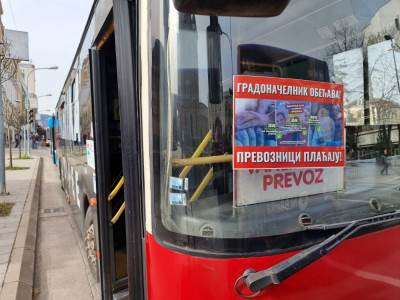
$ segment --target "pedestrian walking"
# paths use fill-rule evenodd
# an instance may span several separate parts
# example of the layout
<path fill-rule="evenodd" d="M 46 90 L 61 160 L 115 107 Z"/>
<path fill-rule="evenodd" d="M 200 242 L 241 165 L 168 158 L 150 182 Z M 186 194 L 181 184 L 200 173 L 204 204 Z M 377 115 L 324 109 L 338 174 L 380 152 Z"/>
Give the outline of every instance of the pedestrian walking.
<path fill-rule="evenodd" d="M 39 137 L 37 133 L 33 133 L 31 137 L 32 141 L 32 147 L 33 149 L 37 149 L 38 147 L 38 141 Z"/>
<path fill-rule="evenodd" d="M 15 134 L 15 148 L 18 148 L 19 147 L 20 139 L 21 137 L 19 133 Z"/>
<path fill-rule="evenodd" d="M 381 171 L 381 175 L 384 175 L 385 172 L 385 175 L 388 175 L 389 162 L 388 161 L 388 153 L 387 149 L 384 149 L 384 152 L 382 157 L 383 169 Z"/>
<path fill-rule="evenodd" d="M 30 135 L 30 140 L 32 149 L 35 149 L 36 142 L 35 141 L 35 135 L 36 134 L 32 133 Z"/>

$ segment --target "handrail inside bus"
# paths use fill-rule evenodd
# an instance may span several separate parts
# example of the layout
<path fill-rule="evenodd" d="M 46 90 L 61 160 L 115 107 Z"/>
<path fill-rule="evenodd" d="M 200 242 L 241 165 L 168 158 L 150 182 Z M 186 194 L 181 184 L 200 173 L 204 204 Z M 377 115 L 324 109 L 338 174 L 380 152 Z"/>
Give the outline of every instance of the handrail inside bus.
<path fill-rule="evenodd" d="M 118 210 L 114 217 L 112 218 L 111 222 L 113 225 L 118 221 L 125 209 L 125 201 L 124 201 L 120 208 Z"/>
<path fill-rule="evenodd" d="M 200 157 L 204 150 L 208 145 L 212 139 L 212 130 L 209 130 L 208 132 L 194 152 L 191 158 L 185 159 L 173 159 L 172 162 L 173 167 L 184 167 L 180 174 L 179 173 L 179 178 L 185 178 L 188 174 L 194 165 L 202 165 L 220 163 L 227 163 L 232 161 L 232 155 L 227 154 L 223 155 L 212 156 L 204 157 Z M 200 197 L 204 190 L 211 181 L 213 177 L 213 168 L 211 168 L 201 182 L 191 197 L 189 201 L 191 203 L 197 201 Z"/>
<path fill-rule="evenodd" d="M 212 132 L 210 129 L 191 157 L 191 159 L 199 158 L 202 153 L 212 139 Z M 184 168 L 179 175 L 179 178 L 185 178 L 190 171 L 193 165 L 185 165 Z"/>
<path fill-rule="evenodd" d="M 233 156 L 230 154 L 225 154 L 221 155 L 204 157 L 193 158 L 183 159 L 173 159 L 172 162 L 173 166 L 176 167 L 190 166 L 201 165 L 211 164 L 222 163 L 227 163 L 232 162 Z"/>
<path fill-rule="evenodd" d="M 122 176 L 118 183 L 108 197 L 108 201 L 111 201 L 118 193 L 121 188 L 124 184 L 124 180 L 125 180 L 124 176 Z M 118 221 L 125 209 L 125 200 L 118 210 L 114 217 L 110 220 L 113 225 Z"/>
<path fill-rule="evenodd" d="M 204 177 L 202 181 L 199 185 L 196 190 L 191 197 L 189 202 L 192 203 L 198 200 L 200 197 L 202 193 L 207 186 L 209 184 L 213 177 L 213 168 L 211 168 L 208 172 L 206 176 Z"/>
<path fill-rule="evenodd" d="M 111 201 L 117 194 L 123 185 L 124 183 L 124 176 L 122 176 L 118 183 L 115 187 L 111 192 L 108 197 L 108 201 Z"/>

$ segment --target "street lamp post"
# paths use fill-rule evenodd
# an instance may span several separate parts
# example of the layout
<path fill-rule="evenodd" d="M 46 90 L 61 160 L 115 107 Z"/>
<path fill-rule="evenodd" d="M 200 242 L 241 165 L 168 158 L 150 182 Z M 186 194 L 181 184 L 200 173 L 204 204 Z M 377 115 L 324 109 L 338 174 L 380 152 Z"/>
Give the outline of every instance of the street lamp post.
<path fill-rule="evenodd" d="M 30 106 L 29 84 L 29 78 L 31 74 L 35 71 L 40 70 L 58 70 L 58 66 L 54 66 L 50 67 L 41 67 L 35 68 L 29 71 L 26 77 L 26 86 L 27 92 L 26 103 L 27 121 L 27 149 L 27 155 L 30 155 L 30 129 L 31 127 L 30 126 L 28 114 Z"/>
<path fill-rule="evenodd" d="M 5 195 L 7 194 L 6 190 L 5 177 L 5 148 L 4 129 L 4 114 L 3 109 L 4 111 L 3 104 L 2 82 L 2 76 L 1 76 L 0 77 L 0 195 Z M 1 62 L 0 65 L 0 75 L 1 75 L 1 66 Z"/>
<path fill-rule="evenodd" d="M 24 93 L 23 91 L 24 96 L 24 100 L 22 101 L 21 102 L 21 113 L 24 112 L 25 112 L 25 123 L 28 117 L 27 116 L 28 109 L 27 108 L 27 88 L 25 82 L 21 81 L 20 80 L 21 86 L 23 87 Z M 24 155 L 27 155 L 27 124 L 25 124 L 22 129 L 23 141 L 23 147 Z M 20 155 L 21 157 L 21 154 Z"/>
<path fill-rule="evenodd" d="M 394 48 L 395 46 L 393 41 L 393 37 L 391 35 L 387 34 L 388 35 L 384 35 L 385 40 L 390 40 L 391 42 L 391 49 L 392 51 L 394 64 L 395 68 L 395 72 L 396 76 L 397 84 L 399 94 L 400 96 L 400 85 L 398 72 L 397 68 L 397 64 L 395 56 L 395 52 Z M 400 149 L 400 124 L 397 124 L 398 137 L 398 141 L 399 147 Z"/>
<path fill-rule="evenodd" d="M 3 79 L 2 72 L 2 63 L 0 63 L 0 195 L 9 195 L 6 191 L 5 157 L 5 150 L 4 127 L 4 117 L 3 96 L 3 88 L 2 83 Z M 0 55 L 6 55 L 4 46 L 5 42 L 0 42 L 0 46 L 2 47 L 0 51 Z"/>
<path fill-rule="evenodd" d="M 388 35 L 384 35 L 385 40 L 390 40 L 391 42 L 391 48 L 393 56 L 396 77 L 398 90 L 398 91 L 400 95 L 400 84 L 398 71 L 397 67 L 397 63 L 396 61 L 394 47 L 393 38 L 392 36 L 387 34 Z"/>

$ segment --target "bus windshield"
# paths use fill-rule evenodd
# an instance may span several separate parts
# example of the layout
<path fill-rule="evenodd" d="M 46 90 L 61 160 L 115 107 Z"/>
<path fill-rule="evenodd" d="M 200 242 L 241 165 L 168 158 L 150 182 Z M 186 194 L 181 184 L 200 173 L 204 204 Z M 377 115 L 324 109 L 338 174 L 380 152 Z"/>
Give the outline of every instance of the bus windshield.
<path fill-rule="evenodd" d="M 170 0 L 151 0 L 151 67 L 152 107 L 153 185 L 156 232 L 159 239 L 184 247 L 230 252 L 261 251 L 299 247 L 323 238 L 323 233 L 305 231 L 307 225 L 346 222 L 400 209 L 400 88 L 398 75 L 400 60 L 400 24 L 396 13 L 400 8 L 400 1 L 378 0 L 344 0 L 292 1 L 280 15 L 266 18 L 219 17 L 178 13 Z M 318 119 L 318 125 L 307 131 L 309 141 L 320 146 L 344 145 L 345 166 L 336 167 L 320 165 L 316 167 L 247 169 L 232 170 L 232 154 L 234 139 L 243 146 L 276 146 L 287 144 L 295 138 L 293 132 L 283 136 L 279 142 L 265 130 L 266 119 L 278 126 L 286 126 L 295 113 L 291 102 L 246 100 L 239 116 L 244 120 L 234 133 L 234 86 L 233 79 L 235 75 L 249 75 L 267 78 L 300 79 L 306 85 L 312 82 L 333 83 L 343 85 L 343 110 L 334 105 L 310 104 L 307 119 Z M 306 139 L 302 132 L 296 135 L 296 140 Z"/>

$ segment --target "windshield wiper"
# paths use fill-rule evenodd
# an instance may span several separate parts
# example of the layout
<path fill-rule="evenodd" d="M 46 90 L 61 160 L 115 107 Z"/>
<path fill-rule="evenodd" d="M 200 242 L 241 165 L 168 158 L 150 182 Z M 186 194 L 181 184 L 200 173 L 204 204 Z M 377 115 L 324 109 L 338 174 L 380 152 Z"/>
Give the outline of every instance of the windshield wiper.
<path fill-rule="evenodd" d="M 379 219 L 380 220 L 385 220 L 390 219 L 397 216 L 398 213 L 400 213 L 400 210 L 392 210 L 394 211 L 386 212 L 381 214 L 366 218 L 349 221 L 325 224 L 319 224 L 304 226 L 304 229 L 309 230 L 328 230 L 332 229 L 343 228 L 355 222 L 366 222 L 368 223 L 375 222 Z"/>
<path fill-rule="evenodd" d="M 298 272 L 304 268 L 325 255 L 331 251 L 343 241 L 349 238 L 362 229 L 392 222 L 400 224 L 400 209 L 392 212 L 372 217 L 347 222 L 332 224 L 324 224 L 309 226 L 309 229 L 318 229 L 325 230 L 343 227 L 344 225 L 344 228 L 320 243 L 310 247 L 283 261 L 267 269 L 259 271 L 258 272 L 250 269 L 245 271 L 241 277 L 249 289 L 254 292 L 258 292 L 272 284 L 278 284 L 292 275 Z"/>

